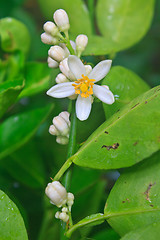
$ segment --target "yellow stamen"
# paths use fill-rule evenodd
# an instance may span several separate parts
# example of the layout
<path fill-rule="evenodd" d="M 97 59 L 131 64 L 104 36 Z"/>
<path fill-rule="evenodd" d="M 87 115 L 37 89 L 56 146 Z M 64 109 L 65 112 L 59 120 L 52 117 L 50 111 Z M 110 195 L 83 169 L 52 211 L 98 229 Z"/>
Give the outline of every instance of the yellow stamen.
<path fill-rule="evenodd" d="M 74 85 L 75 90 L 75 94 L 80 94 L 82 98 L 83 97 L 86 98 L 93 94 L 93 87 L 95 79 L 89 79 L 86 75 L 85 77 L 82 73 L 82 78 L 77 80 L 77 81 L 74 82 L 77 84 L 72 84 L 73 87 Z"/>

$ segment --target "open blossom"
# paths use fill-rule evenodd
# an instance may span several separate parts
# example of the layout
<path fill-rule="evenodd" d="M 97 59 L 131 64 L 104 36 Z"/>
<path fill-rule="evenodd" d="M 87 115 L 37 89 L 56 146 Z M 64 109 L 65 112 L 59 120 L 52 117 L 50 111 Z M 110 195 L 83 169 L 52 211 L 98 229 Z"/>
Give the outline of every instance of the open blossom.
<path fill-rule="evenodd" d="M 81 60 L 78 57 L 71 55 L 68 58 L 68 65 L 71 72 L 74 76 L 76 80 L 73 82 L 67 82 L 58 84 L 54 86 L 50 89 L 47 92 L 48 95 L 56 98 L 60 98 L 69 97 L 75 94 L 77 94 L 76 107 L 76 112 L 77 118 L 81 120 L 81 121 L 86 120 L 89 116 L 91 109 L 92 102 L 93 100 L 92 95 L 96 96 L 98 98 L 103 102 L 107 104 L 112 104 L 114 101 L 114 96 L 112 92 L 107 88 L 103 86 L 100 86 L 96 84 L 95 83 L 99 81 L 105 77 L 109 71 L 111 66 L 112 61 L 110 60 L 106 60 L 102 61 L 95 66 L 87 76 L 85 67 Z"/>

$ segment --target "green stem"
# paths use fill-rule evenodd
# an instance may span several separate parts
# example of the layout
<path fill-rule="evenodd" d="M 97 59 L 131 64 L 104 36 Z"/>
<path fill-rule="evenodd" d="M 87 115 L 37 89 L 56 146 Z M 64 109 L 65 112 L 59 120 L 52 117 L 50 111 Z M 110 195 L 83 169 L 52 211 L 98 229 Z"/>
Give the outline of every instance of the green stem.
<path fill-rule="evenodd" d="M 68 37 L 66 40 L 66 45 L 69 50 L 71 55 L 75 55 L 75 53 L 74 49 L 73 49 L 69 39 Z"/>
<path fill-rule="evenodd" d="M 92 33 L 95 34 L 96 32 L 95 33 L 94 20 L 94 9 L 95 1 L 93 0 L 88 0 L 88 6 L 90 18 L 92 29 Z"/>
<path fill-rule="evenodd" d="M 144 210 L 130 211 L 115 213 L 96 214 L 95 217 L 90 218 L 89 216 L 88 219 L 84 219 L 80 221 L 76 224 L 74 225 L 67 231 L 66 236 L 66 237 L 70 238 L 73 232 L 79 228 L 90 224 L 93 223 L 103 221 L 101 222 L 102 224 L 104 220 L 106 220 L 112 217 L 124 216 L 125 215 L 135 214 L 135 215 L 137 214 L 144 213 L 148 212 L 159 211 L 160 209 L 147 209 L 149 210 Z"/>

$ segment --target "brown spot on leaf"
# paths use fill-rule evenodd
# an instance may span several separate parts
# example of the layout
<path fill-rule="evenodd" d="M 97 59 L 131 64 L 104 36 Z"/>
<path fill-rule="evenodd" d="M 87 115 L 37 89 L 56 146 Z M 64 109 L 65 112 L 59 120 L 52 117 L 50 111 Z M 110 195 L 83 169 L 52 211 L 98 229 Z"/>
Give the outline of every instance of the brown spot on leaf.
<path fill-rule="evenodd" d="M 149 191 L 151 190 L 152 186 L 153 186 L 157 183 L 156 182 L 152 184 L 152 183 L 149 184 L 147 189 L 144 193 L 145 196 L 146 194 L 146 200 L 150 202 Z"/>
<path fill-rule="evenodd" d="M 132 109 L 139 105 L 139 103 L 138 103 L 134 105 L 131 109 Z"/>
<path fill-rule="evenodd" d="M 108 145 L 110 146 L 104 145 L 100 148 L 105 148 L 109 151 L 111 149 L 117 149 L 119 147 L 119 143 L 115 143 L 112 145 Z"/>
<path fill-rule="evenodd" d="M 106 131 L 103 133 L 108 134 L 110 133 Z"/>
<path fill-rule="evenodd" d="M 149 103 L 147 102 L 149 101 L 145 101 L 145 104 Z"/>
<path fill-rule="evenodd" d="M 136 146 L 138 143 L 138 141 L 137 141 L 132 145 Z"/>
<path fill-rule="evenodd" d="M 150 206 L 153 207 L 155 206 L 151 204 Z"/>
<path fill-rule="evenodd" d="M 126 199 L 122 201 L 122 203 L 129 202 L 131 201 L 127 198 Z"/>

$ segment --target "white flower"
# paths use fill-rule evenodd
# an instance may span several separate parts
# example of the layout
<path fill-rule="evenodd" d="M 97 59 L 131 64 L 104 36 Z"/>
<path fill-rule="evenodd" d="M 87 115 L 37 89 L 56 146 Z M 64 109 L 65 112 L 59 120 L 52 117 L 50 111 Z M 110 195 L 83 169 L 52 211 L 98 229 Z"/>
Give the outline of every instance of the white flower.
<path fill-rule="evenodd" d="M 54 86 L 50 89 L 47 92 L 48 95 L 57 98 L 61 98 L 68 97 L 74 94 L 78 95 L 76 102 L 76 112 L 77 118 L 81 120 L 81 121 L 86 120 L 89 116 L 91 110 L 92 100 L 92 95 L 94 95 L 98 98 L 103 102 L 107 104 L 112 104 L 114 101 L 114 96 L 112 92 L 108 89 L 102 86 L 96 85 L 95 83 L 99 81 L 105 77 L 109 71 L 111 66 L 112 61 L 110 60 L 104 60 L 97 64 L 87 76 L 85 67 L 79 58 L 75 56 L 72 55 L 68 57 L 68 65 L 70 70 L 77 80 L 73 82 L 67 82 L 58 84 Z"/>

